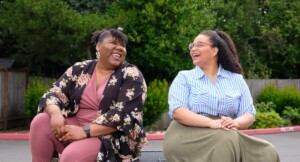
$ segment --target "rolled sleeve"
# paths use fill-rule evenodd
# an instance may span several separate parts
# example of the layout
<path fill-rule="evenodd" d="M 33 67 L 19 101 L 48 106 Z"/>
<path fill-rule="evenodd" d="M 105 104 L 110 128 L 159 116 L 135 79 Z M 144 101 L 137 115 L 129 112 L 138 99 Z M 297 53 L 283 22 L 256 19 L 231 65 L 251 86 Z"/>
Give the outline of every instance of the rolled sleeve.
<path fill-rule="evenodd" d="M 254 115 L 254 116 L 256 115 L 256 111 L 254 106 L 253 104 L 253 100 L 249 89 L 248 86 L 244 80 L 243 85 L 243 90 L 242 94 L 240 98 L 240 103 L 237 116 L 239 117 L 240 116 L 246 113 L 250 113 Z"/>
<path fill-rule="evenodd" d="M 175 78 L 170 87 L 168 95 L 169 113 L 168 111 L 169 116 L 173 119 L 173 113 L 177 108 L 181 107 L 188 108 L 189 89 L 190 89 L 187 83 L 187 80 L 185 75 L 181 72 L 179 72 L 179 73 Z"/>

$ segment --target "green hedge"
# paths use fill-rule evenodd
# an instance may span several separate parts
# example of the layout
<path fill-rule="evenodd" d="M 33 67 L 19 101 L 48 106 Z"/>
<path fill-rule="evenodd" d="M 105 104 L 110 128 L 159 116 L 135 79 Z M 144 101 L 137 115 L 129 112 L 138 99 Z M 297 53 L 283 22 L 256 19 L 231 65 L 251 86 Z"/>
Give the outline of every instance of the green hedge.
<path fill-rule="evenodd" d="M 257 111 L 256 118 L 255 122 L 249 127 L 252 128 L 267 128 L 282 127 L 284 124 L 285 126 L 285 121 L 278 113 L 274 111 L 275 104 L 271 102 L 266 103 L 262 102 L 260 103 L 255 103 L 256 111 Z"/>
<path fill-rule="evenodd" d="M 257 98 L 257 102 L 263 102 L 267 103 L 268 102 L 272 102 L 276 105 L 275 110 L 275 111 L 281 115 L 283 115 L 283 111 L 284 111 L 286 106 L 289 106 L 295 108 L 300 108 L 300 92 L 293 86 L 288 86 L 282 89 L 277 88 L 272 84 L 263 89 L 261 91 Z"/>
<path fill-rule="evenodd" d="M 283 118 L 287 121 L 287 125 L 300 125 L 300 108 L 293 108 L 289 106 L 286 106 L 284 111 L 283 112 Z"/>
<path fill-rule="evenodd" d="M 161 117 L 163 113 L 168 111 L 168 103 L 167 99 L 168 93 L 168 87 L 169 89 L 168 82 L 165 80 L 158 80 L 156 79 L 151 82 L 150 83 L 148 87 L 147 98 L 145 103 L 144 112 L 144 116 L 143 124 L 145 127 L 154 125 Z"/>
<path fill-rule="evenodd" d="M 54 81 L 53 79 L 45 79 L 41 77 L 34 77 L 30 79 L 28 86 L 25 93 L 25 105 L 26 113 L 28 118 L 31 119 L 37 114 L 37 109 L 39 102 L 39 101 L 42 96 L 51 85 Z"/>

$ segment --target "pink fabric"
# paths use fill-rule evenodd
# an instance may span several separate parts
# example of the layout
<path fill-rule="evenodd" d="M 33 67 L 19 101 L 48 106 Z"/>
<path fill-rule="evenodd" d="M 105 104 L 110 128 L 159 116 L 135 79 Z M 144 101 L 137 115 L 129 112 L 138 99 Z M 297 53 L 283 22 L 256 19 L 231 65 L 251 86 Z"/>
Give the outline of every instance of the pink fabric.
<path fill-rule="evenodd" d="M 35 117 L 31 123 L 30 128 L 30 133 L 29 137 L 32 156 L 32 162 L 50 162 L 52 158 L 54 150 L 57 150 L 60 155 L 60 162 L 94 162 L 97 157 L 101 145 L 101 141 L 97 137 L 87 138 L 76 141 L 69 143 L 63 143 L 57 140 L 51 132 L 50 117 L 47 113 L 40 113 Z M 102 97 L 103 92 L 108 81 L 109 77 L 104 80 L 97 89 L 96 83 L 97 81 L 96 77 L 96 73 L 94 72 L 91 79 L 88 84 L 83 93 L 81 101 L 79 110 L 75 117 L 65 119 L 66 124 L 76 125 L 81 126 L 91 123 L 96 117 Z"/>
<path fill-rule="evenodd" d="M 102 97 L 103 92 L 109 79 L 109 77 L 108 77 L 100 84 L 98 88 L 96 84 L 97 80 L 95 70 L 83 93 L 80 103 L 80 108 L 77 114 L 76 113 L 76 117 L 81 127 L 82 126 L 91 123 L 95 118 L 96 120 L 96 116 L 99 109 L 100 104 Z"/>
<path fill-rule="evenodd" d="M 32 157 L 32 162 L 50 162 L 52 158 L 54 150 L 57 150 L 60 155 L 59 162 L 94 162 L 97 157 L 101 145 L 101 141 L 97 137 L 87 138 L 76 141 L 71 142 L 70 144 L 61 142 L 57 140 L 54 136 L 51 131 L 50 120 L 50 116 L 46 113 L 39 113 L 34 119 L 31 123 L 30 130 L 30 134 L 29 139 Z M 78 125 L 76 118 L 66 118 L 66 124 Z"/>

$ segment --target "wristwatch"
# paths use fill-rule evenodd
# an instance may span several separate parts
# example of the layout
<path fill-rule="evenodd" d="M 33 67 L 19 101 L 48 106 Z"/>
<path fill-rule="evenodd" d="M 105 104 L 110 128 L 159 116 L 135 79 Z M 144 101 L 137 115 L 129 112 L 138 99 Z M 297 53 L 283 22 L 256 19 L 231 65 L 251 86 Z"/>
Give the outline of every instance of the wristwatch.
<path fill-rule="evenodd" d="M 84 131 L 86 134 L 87 138 L 88 138 L 92 137 L 90 135 L 90 126 L 88 125 L 84 125 L 83 127 Z"/>

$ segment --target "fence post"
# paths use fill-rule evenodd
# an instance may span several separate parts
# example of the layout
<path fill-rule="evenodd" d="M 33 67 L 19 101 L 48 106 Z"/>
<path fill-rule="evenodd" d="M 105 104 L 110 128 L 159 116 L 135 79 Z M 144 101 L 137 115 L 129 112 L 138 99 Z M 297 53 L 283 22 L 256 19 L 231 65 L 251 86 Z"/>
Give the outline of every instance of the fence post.
<path fill-rule="evenodd" d="M 8 103 L 9 99 L 8 96 L 9 98 L 8 91 L 8 70 L 6 69 L 4 70 L 3 81 L 3 91 L 4 107 L 4 130 L 7 130 L 7 119 Z"/>

